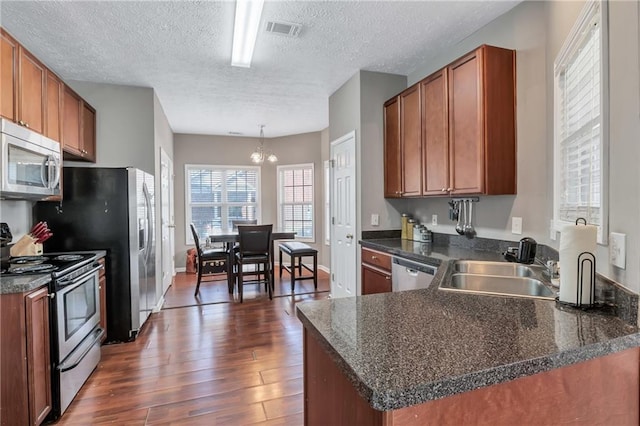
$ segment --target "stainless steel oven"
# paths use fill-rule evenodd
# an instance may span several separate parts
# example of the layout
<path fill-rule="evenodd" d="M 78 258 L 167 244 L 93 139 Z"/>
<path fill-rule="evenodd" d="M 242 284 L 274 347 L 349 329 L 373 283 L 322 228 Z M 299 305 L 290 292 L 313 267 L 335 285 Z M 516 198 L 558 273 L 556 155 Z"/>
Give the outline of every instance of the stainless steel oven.
<path fill-rule="evenodd" d="M 100 342 L 104 332 L 100 327 L 99 271 L 102 267 L 93 257 L 90 261 L 83 260 L 84 264 L 60 276 L 55 276 L 52 285 L 55 294 L 52 307 L 52 357 L 54 365 L 53 381 L 54 406 L 52 412 L 53 420 L 62 415 L 87 379 L 100 361 Z"/>
<path fill-rule="evenodd" d="M 26 128 L 17 125 L 5 119 L 0 119 L 1 139 L 0 162 L 0 198 L 26 199 L 41 200 L 60 194 L 61 152 L 59 143 Z"/>

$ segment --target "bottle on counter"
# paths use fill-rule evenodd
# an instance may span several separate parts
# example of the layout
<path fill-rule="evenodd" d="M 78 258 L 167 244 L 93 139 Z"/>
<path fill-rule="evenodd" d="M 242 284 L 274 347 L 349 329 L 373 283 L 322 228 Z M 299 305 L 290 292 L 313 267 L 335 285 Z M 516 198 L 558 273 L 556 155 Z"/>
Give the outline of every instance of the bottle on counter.
<path fill-rule="evenodd" d="M 404 212 L 401 216 L 401 239 L 408 239 L 408 235 L 407 231 L 408 227 L 408 220 L 410 219 L 410 215 Z"/>

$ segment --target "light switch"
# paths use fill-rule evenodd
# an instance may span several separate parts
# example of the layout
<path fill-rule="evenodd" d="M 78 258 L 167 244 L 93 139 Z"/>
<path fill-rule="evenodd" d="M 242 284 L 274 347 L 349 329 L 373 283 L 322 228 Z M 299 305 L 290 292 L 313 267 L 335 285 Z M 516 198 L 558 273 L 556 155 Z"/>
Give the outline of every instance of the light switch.
<path fill-rule="evenodd" d="M 522 234 L 522 218 L 520 217 L 512 217 L 512 234 L 518 234 L 518 235 Z"/>
<path fill-rule="evenodd" d="M 612 265 L 622 269 L 626 269 L 626 234 L 612 232 L 610 235 L 609 248 L 610 262 Z"/>
<path fill-rule="evenodd" d="M 374 226 L 379 226 L 379 214 L 374 214 L 376 213 L 372 214 L 371 215 L 371 225 Z"/>
<path fill-rule="evenodd" d="M 438 223 L 438 216 L 435 214 L 433 214 L 432 217 L 431 225 L 434 226 L 436 226 Z"/>

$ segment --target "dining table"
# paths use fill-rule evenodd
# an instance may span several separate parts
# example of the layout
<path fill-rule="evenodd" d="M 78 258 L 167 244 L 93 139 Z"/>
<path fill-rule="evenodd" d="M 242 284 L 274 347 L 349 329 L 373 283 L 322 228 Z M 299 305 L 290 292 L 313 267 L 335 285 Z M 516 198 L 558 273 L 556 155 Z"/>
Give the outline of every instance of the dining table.
<path fill-rule="evenodd" d="M 229 254 L 229 264 L 233 266 L 234 260 L 234 251 L 232 250 L 233 244 L 239 241 L 239 234 L 237 230 L 231 231 L 213 232 L 208 234 L 209 243 L 224 243 Z M 272 244 L 270 244 L 271 272 L 271 279 L 272 283 L 275 283 L 275 258 L 274 254 L 273 241 L 280 240 L 294 240 L 296 233 L 291 231 L 277 230 L 273 230 L 271 236 Z M 229 290 L 232 291 L 233 287 L 233 283 L 229 283 Z"/>

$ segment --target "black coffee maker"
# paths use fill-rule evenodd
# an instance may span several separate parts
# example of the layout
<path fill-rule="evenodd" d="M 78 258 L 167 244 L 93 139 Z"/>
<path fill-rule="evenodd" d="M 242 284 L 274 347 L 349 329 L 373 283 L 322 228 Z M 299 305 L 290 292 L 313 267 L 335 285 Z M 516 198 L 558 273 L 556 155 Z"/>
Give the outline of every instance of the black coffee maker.
<path fill-rule="evenodd" d="M 517 248 L 509 248 L 507 252 L 503 253 L 505 259 L 511 262 L 516 262 L 526 264 L 530 264 L 534 263 L 535 259 L 536 251 L 537 247 L 537 243 L 534 239 L 529 237 L 526 237 L 521 239 Z"/>

